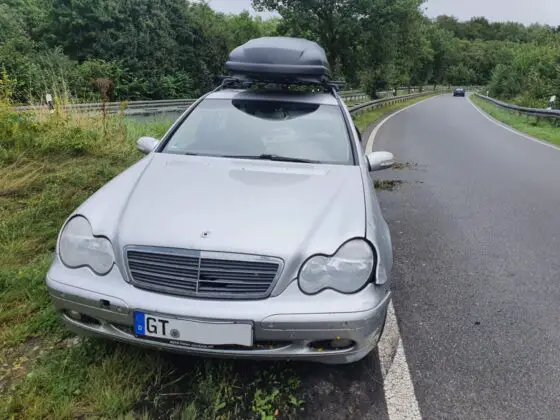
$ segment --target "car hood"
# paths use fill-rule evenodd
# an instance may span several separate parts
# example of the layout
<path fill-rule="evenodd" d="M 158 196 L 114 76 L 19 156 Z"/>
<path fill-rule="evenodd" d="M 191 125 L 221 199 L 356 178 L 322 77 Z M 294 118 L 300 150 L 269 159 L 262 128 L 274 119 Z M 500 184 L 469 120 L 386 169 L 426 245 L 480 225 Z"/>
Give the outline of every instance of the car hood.
<path fill-rule="evenodd" d="M 365 227 L 364 193 L 359 167 L 346 165 L 316 165 L 293 163 L 185 156 L 156 153 L 138 178 L 122 208 L 115 238 L 121 248 L 127 245 L 143 245 L 269 255 L 287 259 L 295 253 L 306 254 L 310 252 L 333 252 L 347 239 L 358 236 L 364 237 Z"/>
<path fill-rule="evenodd" d="M 324 165 L 233 159 L 151 153 L 101 188 L 70 215 L 81 214 L 89 220 L 94 234 L 109 238 L 113 245 L 117 265 L 125 279 L 124 248 L 128 245 L 162 247 L 252 254 L 282 258 L 285 267 L 272 294 L 279 295 L 297 275 L 302 263 L 313 254 L 332 254 L 348 239 L 366 236 L 366 207 L 363 178 L 359 166 L 343 165 Z"/>

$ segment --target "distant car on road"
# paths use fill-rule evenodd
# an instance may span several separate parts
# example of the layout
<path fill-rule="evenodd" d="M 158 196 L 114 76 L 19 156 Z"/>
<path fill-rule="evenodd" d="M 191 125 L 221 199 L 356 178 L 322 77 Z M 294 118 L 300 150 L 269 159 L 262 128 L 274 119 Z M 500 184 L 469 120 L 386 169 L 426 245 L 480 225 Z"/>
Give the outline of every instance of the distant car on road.
<path fill-rule="evenodd" d="M 461 97 L 465 97 L 465 93 L 466 93 L 464 88 L 456 88 L 453 92 L 453 96 L 456 97 L 460 96 Z"/>
<path fill-rule="evenodd" d="M 73 212 L 60 231 L 54 259 L 46 280 L 56 310 L 68 328 L 80 334 L 104 337 L 137 345 L 201 355 L 258 359 L 294 359 L 336 364 L 353 363 L 371 354 L 382 334 L 391 297 L 390 282 L 392 251 L 389 228 L 381 212 L 370 173 L 393 166 L 393 154 L 386 152 L 365 153 L 349 112 L 338 94 L 338 84 L 332 81 L 324 50 L 314 42 L 290 38 L 257 38 L 232 52 L 226 67 L 233 73 L 218 88 L 197 101 L 175 123 L 161 141 L 143 136 L 136 145 L 148 155 L 104 186 Z M 295 90 L 290 87 L 311 84 L 313 89 Z"/>

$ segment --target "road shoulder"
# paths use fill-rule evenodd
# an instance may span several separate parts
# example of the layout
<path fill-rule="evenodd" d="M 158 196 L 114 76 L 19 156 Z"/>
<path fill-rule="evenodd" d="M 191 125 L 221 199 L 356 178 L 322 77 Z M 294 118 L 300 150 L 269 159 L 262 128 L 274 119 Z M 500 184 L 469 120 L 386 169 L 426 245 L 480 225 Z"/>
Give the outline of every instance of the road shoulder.
<path fill-rule="evenodd" d="M 472 106 L 484 117 L 491 122 L 521 137 L 554 149 L 560 150 L 560 128 L 554 127 L 551 124 L 545 123 L 545 126 L 532 126 L 524 121 L 525 117 L 515 115 L 506 110 L 502 110 L 492 104 L 483 104 L 480 99 L 473 100 L 472 95 L 466 98 Z M 524 126 L 526 130 L 520 129 Z M 532 134 L 541 134 L 536 136 Z"/>

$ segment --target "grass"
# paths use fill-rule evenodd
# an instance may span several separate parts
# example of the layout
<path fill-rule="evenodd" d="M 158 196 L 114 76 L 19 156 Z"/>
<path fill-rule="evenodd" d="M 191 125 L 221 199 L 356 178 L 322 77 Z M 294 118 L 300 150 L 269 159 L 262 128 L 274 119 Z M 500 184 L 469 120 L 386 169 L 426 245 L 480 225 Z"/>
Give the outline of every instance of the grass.
<path fill-rule="evenodd" d="M 262 366 L 245 363 L 242 367 L 239 362 L 187 358 L 96 340 L 84 340 L 75 345 L 54 347 L 26 376 L 9 394 L 6 405 L 0 409 L 0 414 L 22 418 L 38 418 L 71 419 L 83 416 L 109 418 L 129 417 L 134 419 L 145 414 L 148 418 L 197 419 L 236 419 L 258 414 L 263 418 L 272 418 L 276 411 L 287 414 L 300 403 L 295 397 L 299 384 L 288 367 L 281 364 Z"/>
<path fill-rule="evenodd" d="M 163 374 L 164 365 L 157 362 L 157 358 L 148 353 L 115 345 L 108 345 L 93 341 L 86 341 L 69 347 L 60 346 L 52 349 L 13 391 L 9 396 L 5 408 L 8 415 L 24 418 L 38 418 L 49 417 L 59 419 L 74 418 L 85 415 L 100 415 L 114 418 L 123 413 L 127 413 L 136 401 L 145 385 Z M 156 359 L 155 365 L 151 359 Z"/>
<path fill-rule="evenodd" d="M 0 110 L 0 399 L 7 402 L 0 404 L 0 418 L 71 418 L 90 412 L 111 416 L 128 411 L 147 382 L 160 372 L 161 366 L 150 363 L 145 356 L 122 347 L 109 347 L 93 341 L 69 349 L 65 344 L 70 334 L 61 327 L 51 307 L 44 281 L 60 226 L 71 211 L 106 182 L 142 156 L 133 145 L 139 130 L 148 135 L 160 136 L 166 128 L 160 124 L 139 127 L 120 118 L 102 119 L 79 114 L 43 113 L 21 116 L 2 106 Z"/>
<path fill-rule="evenodd" d="M 256 419 L 295 418 L 302 407 L 302 376 L 310 374 L 287 363 L 261 363 L 176 356 L 93 339 L 77 339 L 59 323 L 51 306 L 44 280 L 53 253 L 58 232 L 66 217 L 89 196 L 112 178 L 143 156 L 135 147 L 135 140 L 142 135 L 161 137 L 172 122 L 166 118 L 137 122 L 118 116 L 104 118 L 76 113 L 42 112 L 19 115 L 0 103 L 0 402 L 0 418 L 51 419 L 95 418 L 126 419 L 138 418 L 209 419 Z M 361 114 L 356 122 L 363 129 L 385 114 L 416 101 L 411 101 Z"/>
<path fill-rule="evenodd" d="M 541 119 L 538 120 L 537 117 L 521 115 L 511 111 L 503 109 L 474 95 L 470 98 L 477 106 L 496 119 L 522 132 L 537 138 L 560 146 L 560 127 L 549 120 Z"/>

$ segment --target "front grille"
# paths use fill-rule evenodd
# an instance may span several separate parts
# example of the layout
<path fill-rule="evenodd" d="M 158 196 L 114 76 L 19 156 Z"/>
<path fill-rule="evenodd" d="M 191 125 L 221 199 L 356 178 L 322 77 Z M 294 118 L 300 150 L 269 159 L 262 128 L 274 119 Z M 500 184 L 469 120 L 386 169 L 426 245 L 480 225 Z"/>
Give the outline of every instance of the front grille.
<path fill-rule="evenodd" d="M 204 297 L 231 298 L 263 298 L 268 296 L 281 270 L 281 261 L 275 258 L 199 251 L 136 247 L 131 247 L 125 250 L 126 262 L 131 282 L 137 287 L 170 294 Z"/>

